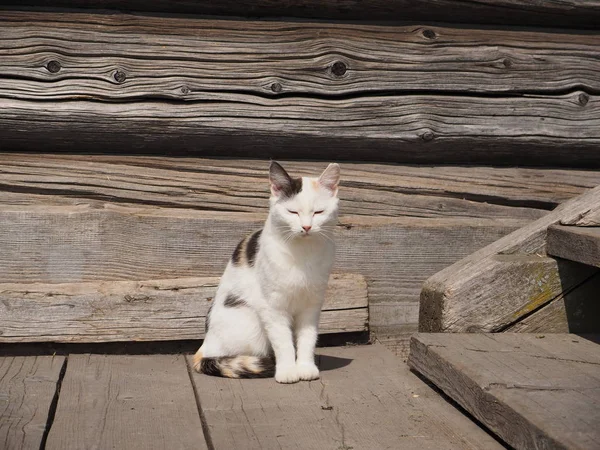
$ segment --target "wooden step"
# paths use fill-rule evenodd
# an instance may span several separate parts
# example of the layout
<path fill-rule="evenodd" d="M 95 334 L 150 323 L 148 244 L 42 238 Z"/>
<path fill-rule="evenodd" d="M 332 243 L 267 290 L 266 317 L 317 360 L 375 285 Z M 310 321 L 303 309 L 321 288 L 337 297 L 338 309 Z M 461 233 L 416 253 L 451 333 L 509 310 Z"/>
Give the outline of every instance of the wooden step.
<path fill-rule="evenodd" d="M 600 267 L 600 227 L 589 227 L 558 225 L 554 225 L 548 228 L 547 241 L 547 252 L 551 255 L 593 266 Z"/>
<path fill-rule="evenodd" d="M 547 448 L 587 450 L 600 447 L 600 355 L 600 345 L 583 337 L 570 334 L 555 334 L 537 335 L 525 333 L 477 334 L 419 334 L 412 338 L 409 365 L 436 385 L 513 448 Z"/>

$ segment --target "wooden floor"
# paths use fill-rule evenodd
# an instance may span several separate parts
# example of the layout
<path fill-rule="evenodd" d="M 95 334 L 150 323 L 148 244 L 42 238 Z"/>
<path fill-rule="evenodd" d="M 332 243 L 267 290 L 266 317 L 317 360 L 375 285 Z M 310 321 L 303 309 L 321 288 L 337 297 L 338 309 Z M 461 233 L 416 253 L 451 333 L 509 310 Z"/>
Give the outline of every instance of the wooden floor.
<path fill-rule="evenodd" d="M 281 386 L 272 379 L 246 380 L 221 379 L 189 372 L 189 359 L 182 355 L 128 355 L 72 354 L 65 356 L 0 357 L 0 448 L 5 449 L 215 449 L 433 449 L 491 449 L 503 447 L 408 369 L 407 365 L 380 344 L 365 346 L 334 347 L 318 349 L 321 380 Z"/>
<path fill-rule="evenodd" d="M 502 333 L 494 334 L 421 334 L 412 338 L 409 365 L 424 375 L 486 426 L 514 448 L 539 449 L 574 449 L 587 450 L 600 448 L 600 347 L 597 336 L 580 336 L 573 334 Z"/>

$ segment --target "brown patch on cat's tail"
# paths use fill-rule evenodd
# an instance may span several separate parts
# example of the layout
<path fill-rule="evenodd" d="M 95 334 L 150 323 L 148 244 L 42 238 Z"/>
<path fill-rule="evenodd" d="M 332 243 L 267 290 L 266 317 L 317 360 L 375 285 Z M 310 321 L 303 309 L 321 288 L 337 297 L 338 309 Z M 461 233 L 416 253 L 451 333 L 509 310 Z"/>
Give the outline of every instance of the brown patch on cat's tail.
<path fill-rule="evenodd" d="M 194 357 L 194 369 L 199 372 L 209 375 L 230 378 L 262 378 L 273 377 L 275 372 L 275 361 L 273 357 L 267 357 L 247 356 L 243 355 L 231 357 L 215 357 L 203 358 L 202 353 L 198 352 Z"/>

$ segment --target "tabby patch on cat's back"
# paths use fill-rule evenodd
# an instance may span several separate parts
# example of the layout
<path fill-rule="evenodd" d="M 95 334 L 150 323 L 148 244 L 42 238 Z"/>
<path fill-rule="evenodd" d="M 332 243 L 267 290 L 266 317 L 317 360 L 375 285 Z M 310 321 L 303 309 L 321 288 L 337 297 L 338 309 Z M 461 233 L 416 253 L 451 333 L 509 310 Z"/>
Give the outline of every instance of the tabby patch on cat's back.
<path fill-rule="evenodd" d="M 263 228 L 243 238 L 236 247 L 225 270 L 206 319 L 206 336 L 203 344 L 194 357 L 194 369 L 205 374 L 233 378 L 249 378 L 274 376 L 277 382 L 288 383 L 319 378 L 319 371 L 314 361 L 314 350 L 317 338 L 320 313 L 334 258 L 335 246 L 333 233 L 337 222 L 340 169 L 337 164 L 331 164 L 317 177 L 292 178 L 280 164 L 271 161 L 268 178 L 270 187 L 269 212 Z"/>

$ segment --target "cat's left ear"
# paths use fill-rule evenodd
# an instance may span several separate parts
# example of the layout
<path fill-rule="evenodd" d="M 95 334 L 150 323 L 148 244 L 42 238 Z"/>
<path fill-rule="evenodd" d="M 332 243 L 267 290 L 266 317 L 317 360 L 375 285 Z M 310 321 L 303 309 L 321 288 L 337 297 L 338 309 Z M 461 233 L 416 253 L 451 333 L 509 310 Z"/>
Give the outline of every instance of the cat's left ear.
<path fill-rule="evenodd" d="M 318 180 L 319 184 L 331 192 L 333 196 L 337 196 L 339 182 L 340 178 L 340 166 L 336 163 L 330 163 L 320 176 Z"/>

